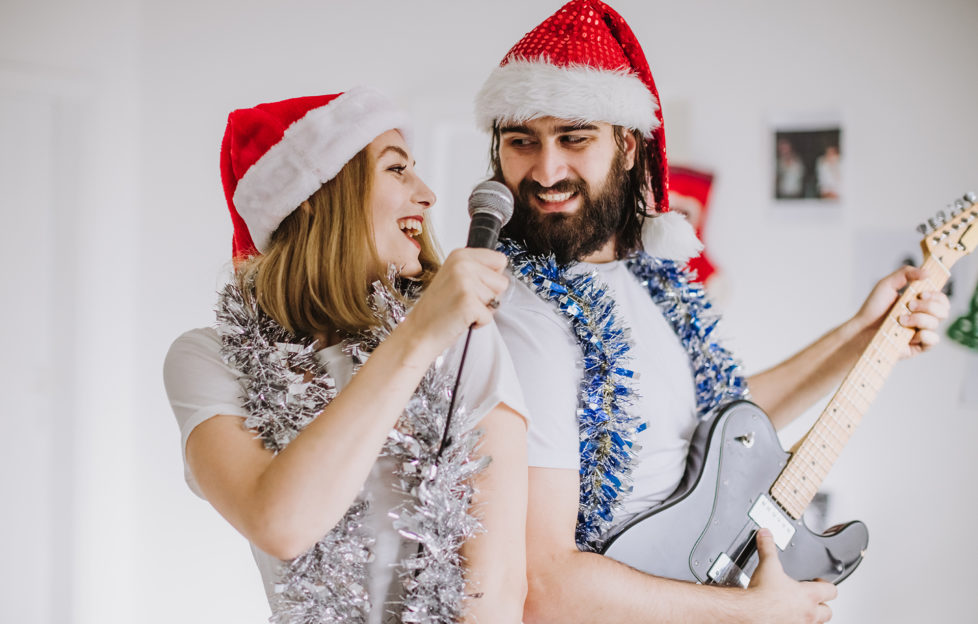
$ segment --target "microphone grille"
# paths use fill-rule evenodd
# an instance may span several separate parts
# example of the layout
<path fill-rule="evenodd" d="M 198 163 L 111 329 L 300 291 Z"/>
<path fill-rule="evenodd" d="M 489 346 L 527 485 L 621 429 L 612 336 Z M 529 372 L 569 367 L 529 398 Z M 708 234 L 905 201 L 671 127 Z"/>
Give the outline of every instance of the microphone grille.
<path fill-rule="evenodd" d="M 470 195 L 468 203 L 468 210 L 470 217 L 481 212 L 487 212 L 495 215 L 504 226 L 511 218 L 514 210 L 512 193 L 502 182 L 488 180 L 480 183 L 475 187 Z"/>

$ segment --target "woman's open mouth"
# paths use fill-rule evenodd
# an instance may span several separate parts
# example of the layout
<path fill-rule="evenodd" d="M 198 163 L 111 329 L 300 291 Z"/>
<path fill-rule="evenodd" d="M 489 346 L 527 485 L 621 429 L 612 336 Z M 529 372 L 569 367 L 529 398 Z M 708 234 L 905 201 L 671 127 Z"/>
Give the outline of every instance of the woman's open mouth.
<path fill-rule="evenodd" d="M 397 225 L 404 235 L 416 246 L 420 249 L 420 244 L 419 240 L 423 231 L 423 217 L 416 216 L 402 218 L 397 220 Z"/>

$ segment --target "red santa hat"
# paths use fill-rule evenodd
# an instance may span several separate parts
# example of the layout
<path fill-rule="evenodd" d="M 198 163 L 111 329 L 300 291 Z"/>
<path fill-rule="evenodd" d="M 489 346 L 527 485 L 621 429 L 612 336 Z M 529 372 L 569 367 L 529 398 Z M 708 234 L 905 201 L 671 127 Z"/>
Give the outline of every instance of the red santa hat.
<path fill-rule="evenodd" d="M 500 122 L 520 122 L 547 116 L 573 121 L 587 122 L 600 121 L 640 131 L 645 138 L 650 172 L 650 184 L 656 212 L 668 213 L 668 172 L 662 116 L 658 93 L 643 50 L 625 20 L 609 6 L 597 0 L 572 0 L 519 40 L 491 74 L 475 99 L 478 125 L 489 132 Z M 685 259 L 698 252 L 698 242 L 682 218 L 660 217 L 646 219 L 642 241 L 647 252 L 663 257 Z"/>
<path fill-rule="evenodd" d="M 380 92 L 360 86 L 343 93 L 295 98 L 232 111 L 229 115 L 221 150 L 221 175 L 234 229 L 232 244 L 233 256 L 237 261 L 266 250 L 272 234 L 282 221 L 324 184 L 331 179 L 359 152 L 383 132 L 397 128 L 410 144 L 408 116 Z"/>

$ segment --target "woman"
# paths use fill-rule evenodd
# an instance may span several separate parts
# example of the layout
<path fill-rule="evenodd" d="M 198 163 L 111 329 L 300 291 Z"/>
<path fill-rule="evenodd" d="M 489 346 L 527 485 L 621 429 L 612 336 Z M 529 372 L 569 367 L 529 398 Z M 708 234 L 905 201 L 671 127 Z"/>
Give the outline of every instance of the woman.
<path fill-rule="evenodd" d="M 451 253 L 440 270 L 423 219 L 436 198 L 415 173 L 403 115 L 379 93 L 363 88 L 336 95 L 292 99 L 231 112 L 222 148 L 222 176 L 234 227 L 236 278 L 219 297 L 217 329 L 194 329 L 174 341 L 163 369 L 168 395 L 182 432 L 188 483 L 251 542 L 276 622 L 519 622 L 524 592 L 525 410 L 511 363 L 491 321 L 496 299 L 508 286 L 501 253 L 467 248 Z M 475 324 L 448 433 L 444 430 L 461 352 L 460 336 Z"/>

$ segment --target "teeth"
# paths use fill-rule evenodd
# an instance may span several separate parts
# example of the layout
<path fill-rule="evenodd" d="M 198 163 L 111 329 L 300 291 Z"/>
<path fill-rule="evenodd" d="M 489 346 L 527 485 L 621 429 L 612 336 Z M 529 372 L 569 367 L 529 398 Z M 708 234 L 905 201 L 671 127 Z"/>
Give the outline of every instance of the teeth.
<path fill-rule="evenodd" d="M 397 221 L 398 227 L 409 236 L 414 237 L 420 236 L 423 230 L 421 221 L 414 218 L 402 218 Z"/>
<path fill-rule="evenodd" d="M 573 194 L 572 192 L 564 192 L 562 193 L 551 192 L 547 193 L 543 193 L 536 196 L 542 201 L 547 202 L 562 202 L 567 200 L 571 198 Z"/>

